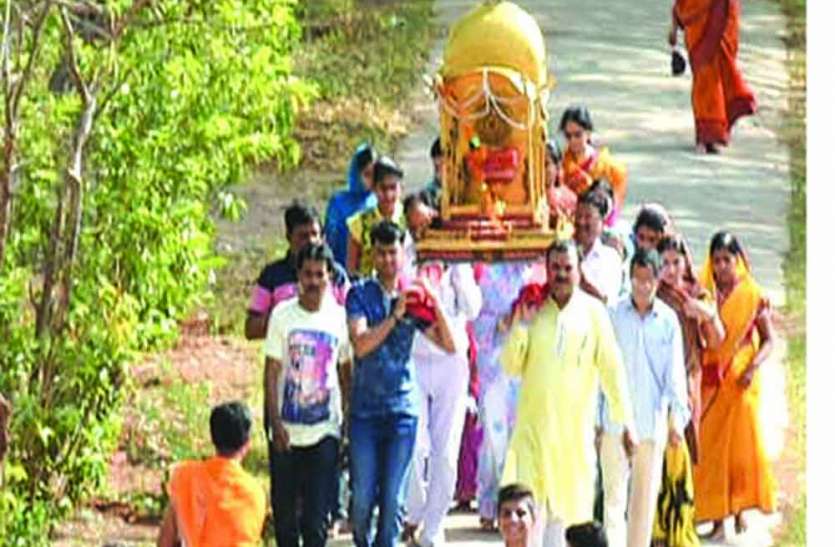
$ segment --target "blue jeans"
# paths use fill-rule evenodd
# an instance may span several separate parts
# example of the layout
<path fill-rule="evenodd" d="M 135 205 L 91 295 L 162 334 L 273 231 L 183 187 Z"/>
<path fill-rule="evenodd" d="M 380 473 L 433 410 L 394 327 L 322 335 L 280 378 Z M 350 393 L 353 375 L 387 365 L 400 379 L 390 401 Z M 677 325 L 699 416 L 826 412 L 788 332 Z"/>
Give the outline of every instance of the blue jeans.
<path fill-rule="evenodd" d="M 404 501 L 406 478 L 412 456 L 417 431 L 417 417 L 403 414 L 395 414 L 379 417 L 360 417 L 352 416 L 350 425 L 352 489 L 351 514 L 355 547 L 368 547 L 372 545 L 371 519 L 374 507 L 378 505 L 379 513 L 376 536 L 373 542 L 374 547 L 395 547 L 400 531 L 400 509 Z"/>

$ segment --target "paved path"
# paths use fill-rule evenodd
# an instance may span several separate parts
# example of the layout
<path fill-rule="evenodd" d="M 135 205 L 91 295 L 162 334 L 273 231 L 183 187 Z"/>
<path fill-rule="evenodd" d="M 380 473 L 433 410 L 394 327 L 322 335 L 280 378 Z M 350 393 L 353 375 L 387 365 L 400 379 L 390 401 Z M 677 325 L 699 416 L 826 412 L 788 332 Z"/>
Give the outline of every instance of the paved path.
<path fill-rule="evenodd" d="M 785 215 L 789 200 L 788 167 L 790 154 L 774 134 L 787 103 L 788 76 L 783 62 L 786 54 L 780 38 L 784 33 L 784 20 L 771 0 L 745 0 L 743 8 L 740 60 L 746 78 L 754 88 L 760 103 L 760 115 L 743 119 L 735 129 L 730 148 L 720 156 L 695 155 L 689 77 L 673 78 L 669 72 L 669 53 L 665 38 L 669 22 L 669 1 L 603 0 L 518 0 L 519 4 L 535 16 L 545 35 L 550 71 L 559 81 L 548 106 L 554 129 L 562 110 L 570 103 L 583 102 L 590 108 L 600 137 L 629 168 L 629 190 L 625 218 L 633 218 L 642 201 L 659 201 L 666 206 L 690 242 L 699 267 L 703 261 L 709 237 L 722 226 L 740 234 L 751 255 L 755 274 L 777 306 L 784 302 L 781 261 L 789 246 Z M 420 94 L 414 109 L 425 121 L 402 145 L 397 155 L 406 168 L 408 184 L 412 188 L 429 179 L 431 172 L 427 151 L 438 130 L 437 111 L 427 96 Z M 763 418 L 768 427 L 768 446 L 775 457 L 781 449 L 786 415 L 782 361 L 785 344 L 780 342 L 768 365 L 762 368 L 769 390 Z M 475 516 L 453 516 L 448 521 L 448 534 L 454 545 L 481 545 L 492 541 L 476 532 L 466 531 L 476 524 Z M 750 532 L 726 544 L 763 546 L 771 543 L 769 530 L 780 520 L 779 514 L 767 518 L 754 513 Z M 446 28 L 478 2 L 459 0 L 436 0 L 439 21 Z M 427 71 L 433 73 L 440 63 L 444 38 L 436 44 Z"/>

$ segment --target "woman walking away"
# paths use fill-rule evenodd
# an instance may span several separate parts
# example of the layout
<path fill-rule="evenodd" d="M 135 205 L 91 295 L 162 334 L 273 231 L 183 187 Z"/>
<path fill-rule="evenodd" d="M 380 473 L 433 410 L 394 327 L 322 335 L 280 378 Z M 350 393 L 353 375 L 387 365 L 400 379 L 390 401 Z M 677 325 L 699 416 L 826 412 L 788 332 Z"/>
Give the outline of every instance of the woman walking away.
<path fill-rule="evenodd" d="M 739 0 L 676 0 L 673 7 L 672 24 L 668 38 L 669 45 L 676 46 L 678 28 L 683 28 L 693 77 L 692 86 L 692 104 L 695 121 L 697 151 L 716 155 L 719 151 L 718 145 L 728 146 L 731 128 L 740 117 L 753 114 L 756 110 L 756 100 L 753 92 L 744 80 L 736 62 L 739 40 L 740 4 Z"/>

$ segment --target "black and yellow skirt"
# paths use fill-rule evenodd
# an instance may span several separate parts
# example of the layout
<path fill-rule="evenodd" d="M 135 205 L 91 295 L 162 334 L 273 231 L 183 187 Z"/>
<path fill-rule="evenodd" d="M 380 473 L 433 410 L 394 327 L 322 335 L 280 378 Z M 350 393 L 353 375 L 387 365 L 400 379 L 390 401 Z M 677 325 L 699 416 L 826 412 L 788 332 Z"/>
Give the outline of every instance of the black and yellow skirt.
<path fill-rule="evenodd" d="M 664 456 L 662 483 L 658 498 L 652 539 L 654 547 L 692 547 L 701 545 L 695 527 L 694 487 L 691 460 L 686 443 L 682 442 L 675 448 L 668 446 Z"/>

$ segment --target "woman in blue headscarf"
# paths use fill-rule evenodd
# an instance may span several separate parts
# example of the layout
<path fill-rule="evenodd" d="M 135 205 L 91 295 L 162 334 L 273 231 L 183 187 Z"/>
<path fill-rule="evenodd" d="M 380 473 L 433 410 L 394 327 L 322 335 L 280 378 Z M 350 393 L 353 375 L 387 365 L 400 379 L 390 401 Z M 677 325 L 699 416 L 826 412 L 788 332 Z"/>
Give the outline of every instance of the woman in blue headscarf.
<path fill-rule="evenodd" d="M 348 169 L 347 188 L 334 194 L 330 200 L 327 208 L 325 226 L 325 240 L 332 250 L 337 262 L 344 267 L 346 266 L 348 237 L 347 219 L 360 210 L 376 207 L 376 197 L 371 189 L 372 181 L 373 165 L 377 158 L 377 153 L 369 143 L 362 143 L 355 151 Z"/>

